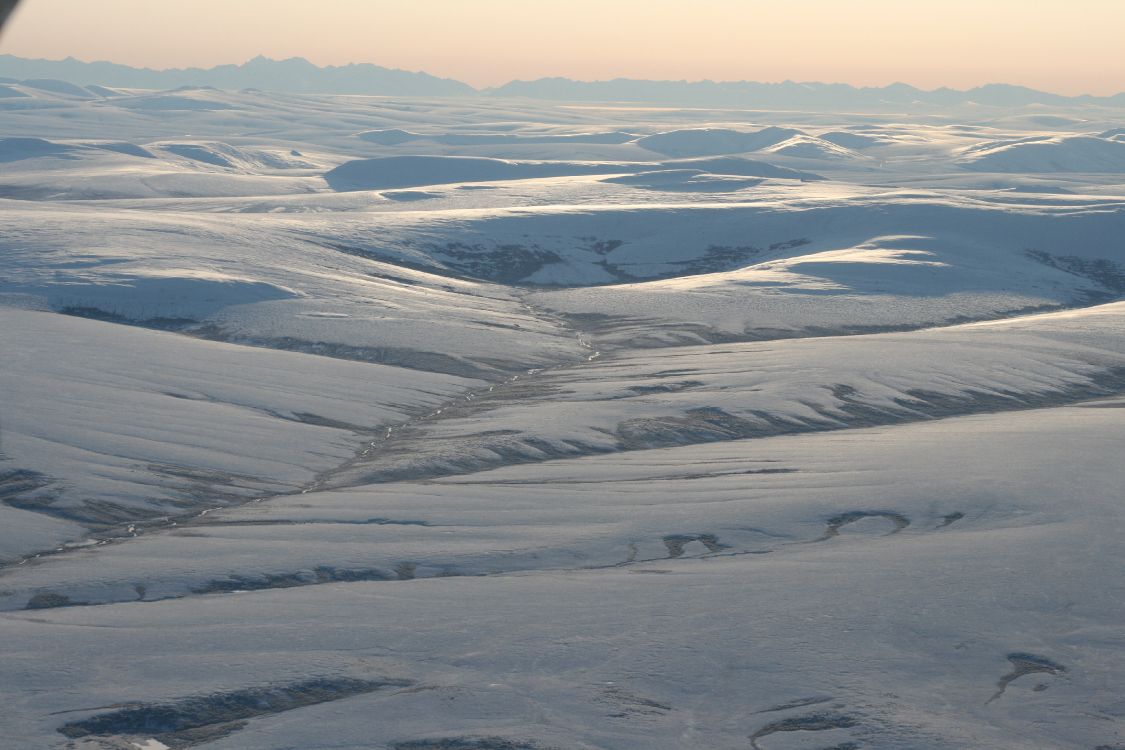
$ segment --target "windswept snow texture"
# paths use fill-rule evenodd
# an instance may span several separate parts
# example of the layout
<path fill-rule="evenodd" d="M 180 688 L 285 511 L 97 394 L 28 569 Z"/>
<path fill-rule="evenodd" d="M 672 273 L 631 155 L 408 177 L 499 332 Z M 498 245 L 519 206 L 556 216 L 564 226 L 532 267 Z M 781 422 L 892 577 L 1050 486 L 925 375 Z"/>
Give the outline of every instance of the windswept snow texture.
<path fill-rule="evenodd" d="M 299 490 L 354 454 L 366 434 L 375 434 L 418 409 L 438 405 L 477 383 L 458 377 L 259 348 L 252 349 L 154 331 L 44 313 L 0 308 L 3 349 L 12 353 L 2 373 L 6 459 L 53 481 L 14 506 L 93 523 L 129 521 L 146 515 L 170 513 L 212 499 L 232 500 Z"/>
<path fill-rule="evenodd" d="M 507 100 L 497 91 L 470 98 L 402 98 L 401 93 L 468 94 L 457 82 L 363 66 L 317 69 L 303 61 L 259 61 L 207 71 L 221 88 L 142 89 L 144 71 L 61 63 L 0 82 L 0 701 L 3 750 L 120 750 L 132 748 L 462 750 L 1099 749 L 1125 748 L 1125 542 L 1121 449 L 1125 437 L 1125 111 L 1115 99 L 1045 98 L 1015 86 L 967 92 L 682 84 L 695 108 L 631 106 L 664 100 L 629 83 L 533 82 L 509 87 L 582 104 Z M 279 69 L 299 87 L 385 94 L 379 97 L 231 91 Z M 729 109 L 768 99 L 786 111 Z M 604 107 L 588 91 L 622 94 Z"/>
<path fill-rule="evenodd" d="M 675 157 L 707 156 L 755 151 L 775 145 L 800 134 L 799 130 L 787 128 L 768 127 L 761 130 L 750 132 L 721 128 L 685 129 L 654 134 L 638 139 L 638 145 L 655 152 Z"/>
<path fill-rule="evenodd" d="M 733 158 L 722 160 L 688 160 L 655 164 L 639 163 L 540 161 L 534 162 L 520 162 L 478 157 L 432 156 L 417 156 L 401 157 L 390 156 L 349 161 L 325 174 L 325 179 L 332 188 L 343 191 L 386 189 L 469 182 L 488 182 L 569 176 L 626 173 L 647 173 L 654 168 L 673 171 L 703 167 L 716 167 L 729 175 L 791 179 L 820 179 L 817 175 L 779 168 L 762 162 Z"/>
<path fill-rule="evenodd" d="M 1125 143 L 1109 134 L 1097 136 L 1037 137 L 983 144 L 970 148 L 966 153 L 965 163 L 971 169 L 985 171 L 1027 173 L 1074 172 L 1125 174 Z"/>

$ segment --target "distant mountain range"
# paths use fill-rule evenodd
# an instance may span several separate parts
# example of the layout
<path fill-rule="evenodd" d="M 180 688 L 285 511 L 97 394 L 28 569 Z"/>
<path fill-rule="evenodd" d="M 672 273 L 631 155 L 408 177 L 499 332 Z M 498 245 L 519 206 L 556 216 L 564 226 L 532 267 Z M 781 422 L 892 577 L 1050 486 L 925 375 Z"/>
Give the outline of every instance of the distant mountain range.
<path fill-rule="evenodd" d="M 320 67 L 302 58 L 274 60 L 260 56 L 240 65 L 228 64 L 205 69 L 197 68 L 158 70 L 134 67 L 108 62 L 83 62 L 70 57 L 64 60 L 35 60 L 0 54 L 0 76 L 16 79 L 58 79 L 77 84 L 166 90 L 186 86 L 210 86 L 223 89 L 255 88 L 280 92 L 415 96 L 470 96 L 478 93 L 470 86 L 455 80 L 439 78 L 422 72 L 412 72 L 387 68 L 371 64 Z"/>
<path fill-rule="evenodd" d="M 499 96 L 575 102 L 620 102 L 655 105 L 798 109 L 849 108 L 882 110 L 921 105 L 944 107 L 970 104 L 1004 107 L 1039 105 L 1097 105 L 1125 107 L 1125 92 L 1105 97 L 1084 95 L 1071 97 L 1008 84 L 991 84 L 964 91 L 945 88 L 927 91 L 900 82 L 883 87 L 857 87 L 845 84 L 684 81 L 660 81 L 625 79 L 589 82 L 557 77 L 526 81 L 513 81 L 497 88 L 478 90 L 465 83 L 424 73 L 392 69 L 370 64 L 319 67 L 302 58 L 274 60 L 260 56 L 240 65 L 229 64 L 215 67 L 157 70 L 104 62 L 83 62 L 70 57 L 64 60 L 38 60 L 0 54 L 0 76 L 14 80 L 55 79 L 77 84 L 166 90 L 183 86 L 211 86 L 224 89 L 255 88 L 280 92 L 409 96 Z"/>
<path fill-rule="evenodd" d="M 486 92 L 496 95 L 567 101 L 612 101 L 657 104 L 671 103 L 700 106 L 735 106 L 803 109 L 813 107 L 846 107 L 877 108 L 923 104 L 942 107 L 969 104 L 1008 107 L 1035 105 L 1101 104 L 1112 106 L 1125 106 L 1125 92 L 1109 97 L 1080 96 L 1070 97 L 1007 84 L 991 84 L 963 91 L 946 88 L 926 91 L 904 83 L 896 83 L 883 87 L 855 87 L 847 84 L 801 83 L 788 81 L 780 83 L 690 81 L 654 81 L 629 79 L 589 82 L 560 78 L 545 78 L 532 81 L 514 81 Z"/>

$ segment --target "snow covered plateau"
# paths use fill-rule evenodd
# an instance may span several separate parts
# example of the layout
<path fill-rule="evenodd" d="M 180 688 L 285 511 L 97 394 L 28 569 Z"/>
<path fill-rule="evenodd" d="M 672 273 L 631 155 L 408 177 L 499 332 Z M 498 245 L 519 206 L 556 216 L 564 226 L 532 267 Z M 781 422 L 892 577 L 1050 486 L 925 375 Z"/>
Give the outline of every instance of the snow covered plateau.
<path fill-rule="evenodd" d="M 1123 750 L 1125 739 L 1125 108 L 1107 101 L 1012 107 L 962 103 L 855 114 L 565 102 L 469 95 L 427 99 L 186 88 L 160 91 L 5 78 L 0 94 L 0 749 L 413 750 Z"/>

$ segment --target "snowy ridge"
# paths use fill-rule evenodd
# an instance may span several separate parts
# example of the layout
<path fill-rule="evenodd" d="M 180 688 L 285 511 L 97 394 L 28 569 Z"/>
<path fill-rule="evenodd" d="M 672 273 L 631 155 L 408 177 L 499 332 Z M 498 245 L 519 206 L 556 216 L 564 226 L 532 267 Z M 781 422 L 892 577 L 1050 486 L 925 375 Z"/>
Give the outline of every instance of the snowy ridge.
<path fill-rule="evenodd" d="M 1094 172 L 1125 173 L 1125 143 L 1110 137 L 1072 136 L 1068 137 L 1044 138 L 1036 137 L 1017 141 L 982 145 L 969 150 L 965 163 L 969 168 L 982 171 L 1032 173 L 1067 172 Z"/>
<path fill-rule="evenodd" d="M 460 406 L 392 441 L 334 481 L 346 483 L 464 473 L 510 463 L 723 440 L 914 421 L 962 413 L 1026 408 L 1116 394 L 1125 390 L 1125 304 L 1117 303 L 1080 312 L 1018 318 L 985 326 L 964 325 L 909 333 L 689 347 L 608 357 L 517 382 Z M 887 373 L 872 365 L 883 351 L 895 351 L 895 368 Z"/>

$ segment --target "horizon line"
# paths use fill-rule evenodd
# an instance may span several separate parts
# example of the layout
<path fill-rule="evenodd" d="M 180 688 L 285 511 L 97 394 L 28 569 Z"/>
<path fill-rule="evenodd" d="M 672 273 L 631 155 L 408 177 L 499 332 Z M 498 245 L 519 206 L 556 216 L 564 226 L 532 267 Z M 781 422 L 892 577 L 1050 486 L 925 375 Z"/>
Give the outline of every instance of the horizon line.
<path fill-rule="evenodd" d="M 320 65 L 300 55 L 276 59 L 260 53 L 241 62 L 216 63 L 208 67 L 196 66 L 160 68 L 134 65 L 105 59 L 86 60 L 70 55 L 64 58 L 34 58 L 0 52 L 0 56 L 33 62 L 61 63 L 74 62 L 86 65 L 107 64 L 156 73 L 207 71 L 226 66 L 241 67 L 257 60 L 276 62 L 300 61 L 320 70 L 365 66 L 371 66 L 385 70 L 430 76 L 437 79 L 459 83 L 477 92 L 493 91 L 515 83 L 533 83 L 543 81 L 564 81 L 586 84 L 609 83 L 620 81 L 647 83 L 712 84 L 754 84 L 771 86 L 796 85 L 845 86 L 857 91 L 870 90 L 882 90 L 894 87 L 908 87 L 922 93 L 935 93 L 943 91 L 958 93 L 968 93 L 991 87 L 1009 87 L 1069 99 L 1110 99 L 1125 95 L 1125 90 L 1103 95 L 1086 93 L 1068 94 L 1002 81 L 995 81 L 961 89 L 945 85 L 927 89 L 899 80 L 880 86 L 863 86 L 841 81 L 808 80 L 804 81 L 789 79 L 774 81 L 747 79 L 714 80 L 709 78 L 685 79 L 634 78 L 623 76 L 609 78 L 587 79 L 559 75 L 543 76 L 531 79 L 514 78 L 495 86 L 479 87 L 459 79 L 437 75 L 423 69 L 415 70 L 391 67 L 368 61 L 354 61 L 339 65 Z"/>

